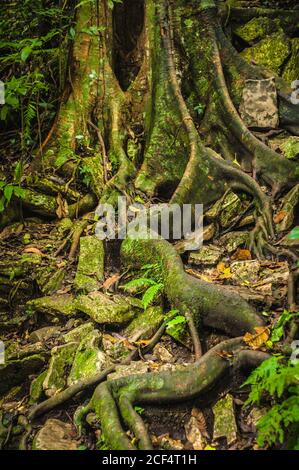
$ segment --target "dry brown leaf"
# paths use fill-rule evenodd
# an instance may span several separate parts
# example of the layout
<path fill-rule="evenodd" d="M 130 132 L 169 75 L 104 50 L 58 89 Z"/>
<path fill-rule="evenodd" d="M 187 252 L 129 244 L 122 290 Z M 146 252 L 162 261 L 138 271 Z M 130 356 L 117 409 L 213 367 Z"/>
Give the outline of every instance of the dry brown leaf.
<path fill-rule="evenodd" d="M 247 249 L 242 249 L 238 248 L 234 255 L 232 256 L 232 260 L 243 261 L 247 260 L 251 260 L 252 259 L 251 252 Z"/>
<path fill-rule="evenodd" d="M 212 282 L 212 279 L 211 279 L 207 276 L 196 271 L 190 268 L 186 269 L 185 268 L 185 272 L 195 277 L 205 281 L 208 282 Z"/>
<path fill-rule="evenodd" d="M 122 276 L 118 273 L 116 273 L 112 275 L 112 276 L 105 280 L 105 281 L 102 286 L 103 289 L 105 290 L 109 290 L 109 288 L 113 286 L 121 277 Z"/>
<path fill-rule="evenodd" d="M 233 358 L 233 354 L 229 352 L 222 350 L 223 351 L 218 351 L 216 354 L 224 359 L 229 360 L 232 358 Z"/>
<path fill-rule="evenodd" d="M 255 327 L 254 329 L 256 332 L 256 334 L 249 333 L 248 331 L 243 338 L 244 342 L 254 350 L 259 348 L 267 342 L 269 338 L 270 334 L 270 329 L 267 327 Z"/>
<path fill-rule="evenodd" d="M 288 214 L 284 211 L 281 211 L 277 213 L 273 218 L 274 223 L 277 224 L 281 222 L 285 217 Z"/>
<path fill-rule="evenodd" d="M 57 215 L 59 219 L 61 219 L 65 217 L 68 217 L 69 214 L 67 201 L 64 199 L 62 197 L 60 193 L 59 192 L 56 201 L 58 206 L 56 212 Z"/>
<path fill-rule="evenodd" d="M 24 253 L 33 253 L 43 256 L 43 254 L 38 248 L 34 247 L 28 247 L 23 250 Z"/>

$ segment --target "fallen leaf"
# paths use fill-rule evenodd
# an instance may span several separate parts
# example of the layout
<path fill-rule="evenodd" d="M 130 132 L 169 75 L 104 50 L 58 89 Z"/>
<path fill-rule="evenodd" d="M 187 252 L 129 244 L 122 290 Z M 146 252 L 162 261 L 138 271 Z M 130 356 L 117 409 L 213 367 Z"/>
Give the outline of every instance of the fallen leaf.
<path fill-rule="evenodd" d="M 68 217 L 69 214 L 67 201 L 64 199 L 62 197 L 60 193 L 59 192 L 56 201 L 58 206 L 56 212 L 57 215 L 59 219 L 61 219 L 67 217 Z"/>
<path fill-rule="evenodd" d="M 251 252 L 247 249 L 242 249 L 238 248 L 234 255 L 232 256 L 232 260 L 243 261 L 247 260 L 251 260 L 252 259 Z"/>
<path fill-rule="evenodd" d="M 267 327 L 255 327 L 254 329 L 256 332 L 256 334 L 249 333 L 248 331 L 243 338 L 244 342 L 254 350 L 259 348 L 267 342 L 269 338 L 270 334 L 270 329 Z"/>
<path fill-rule="evenodd" d="M 194 270 L 190 268 L 186 269 L 185 268 L 185 272 L 195 277 L 205 281 L 208 282 L 212 282 L 212 281 L 209 277 Z"/>
<path fill-rule="evenodd" d="M 33 253 L 43 256 L 43 254 L 38 248 L 32 247 L 28 247 L 23 250 L 24 253 Z"/>
<path fill-rule="evenodd" d="M 277 213 L 273 218 L 274 223 L 277 224 L 281 222 L 285 217 L 288 214 L 284 211 L 281 211 Z"/>
<path fill-rule="evenodd" d="M 105 290 L 109 290 L 121 277 L 122 276 L 118 273 L 116 273 L 112 275 L 112 276 L 105 280 L 105 281 L 102 286 L 103 289 Z"/>
<path fill-rule="evenodd" d="M 222 351 L 218 351 L 216 354 L 224 359 L 229 360 L 235 356 L 231 353 L 223 350 Z"/>

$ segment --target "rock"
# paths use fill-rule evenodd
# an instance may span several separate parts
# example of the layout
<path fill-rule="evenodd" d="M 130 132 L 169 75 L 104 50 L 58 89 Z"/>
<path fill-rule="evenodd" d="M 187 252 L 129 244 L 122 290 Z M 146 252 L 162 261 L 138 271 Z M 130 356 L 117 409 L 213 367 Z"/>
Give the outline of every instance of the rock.
<path fill-rule="evenodd" d="M 246 244 L 249 240 L 249 232 L 237 231 L 235 232 L 230 232 L 226 234 L 223 235 L 219 240 L 219 244 L 225 248 L 225 249 L 228 253 L 232 253 L 234 251 L 239 247 Z"/>
<path fill-rule="evenodd" d="M 279 21 L 275 20 L 275 21 L 267 17 L 261 17 L 263 16 L 254 18 L 244 25 L 239 25 L 233 29 L 233 32 L 240 38 L 249 44 L 252 45 L 266 36 L 267 36 L 280 28 Z"/>
<path fill-rule="evenodd" d="M 100 292 L 94 292 L 87 295 L 80 295 L 75 301 L 74 306 L 80 311 L 91 317 L 95 321 L 100 324 L 112 324 L 121 325 L 125 324 L 134 318 L 136 314 L 136 306 L 140 304 L 137 301 L 134 307 L 134 299 L 118 295 L 114 295 L 112 298 Z"/>
<path fill-rule="evenodd" d="M 45 424 L 38 432 L 35 437 L 33 441 L 32 448 L 34 450 L 75 450 L 78 448 L 78 444 L 74 437 L 74 433 L 72 425 L 68 423 L 65 423 L 56 419 L 48 419 Z"/>
<path fill-rule="evenodd" d="M 49 326 L 38 329 L 32 332 L 29 337 L 29 341 L 32 343 L 42 342 L 47 340 L 51 337 L 57 335 L 61 331 L 60 327 L 56 326 Z"/>
<path fill-rule="evenodd" d="M 65 277 L 65 271 L 62 269 L 58 269 L 58 271 L 56 267 L 47 267 L 38 270 L 35 278 L 41 292 L 45 295 L 51 295 L 61 288 L 63 281 Z"/>
<path fill-rule="evenodd" d="M 246 424 L 252 428 L 252 432 L 256 432 L 256 427 L 259 420 L 266 414 L 268 410 L 267 409 L 263 407 L 261 408 L 253 407 L 248 415 L 246 420 Z"/>
<path fill-rule="evenodd" d="M 285 80 L 291 85 L 293 81 L 298 80 L 299 78 L 299 38 L 295 38 L 291 40 L 291 48 L 292 52 L 291 56 L 284 69 L 282 77 Z"/>
<path fill-rule="evenodd" d="M 291 52 L 291 45 L 290 41 L 286 35 L 282 31 L 278 31 L 264 39 L 252 47 L 246 49 L 241 52 L 241 55 L 249 62 L 253 61 L 257 64 L 265 67 L 270 70 L 272 70 L 275 74 L 279 75 L 281 68 Z"/>
<path fill-rule="evenodd" d="M 276 226 L 276 230 L 279 232 L 285 231 L 290 229 L 294 222 L 298 204 L 299 204 L 299 184 L 298 184 L 292 188 L 289 193 L 285 195 L 283 199 L 282 204 L 277 215 L 282 215 Z"/>
<path fill-rule="evenodd" d="M 73 315 L 76 311 L 74 303 L 74 297 L 70 294 L 65 294 L 61 295 L 57 295 L 42 297 L 26 302 L 27 312 L 37 312 L 45 314 L 54 315 L 67 315 L 65 316 Z"/>
<path fill-rule="evenodd" d="M 75 342 L 80 343 L 88 334 L 94 330 L 94 326 L 93 323 L 89 322 L 81 325 L 64 334 L 63 338 L 66 343 L 71 342 Z"/>
<path fill-rule="evenodd" d="M 102 346 L 103 350 L 108 357 L 114 360 L 119 360 L 119 359 L 124 357 L 128 354 L 128 350 L 125 345 L 123 341 L 112 341 L 112 337 L 108 337 L 111 335 L 105 335 L 104 333 L 102 340 Z"/>
<path fill-rule="evenodd" d="M 287 139 L 286 138 L 280 146 L 280 149 L 285 157 L 289 159 L 294 159 L 298 157 L 299 155 L 299 137 L 292 136 Z"/>
<path fill-rule="evenodd" d="M 192 444 L 194 450 L 202 450 L 205 448 L 206 444 L 206 440 L 202 434 L 198 421 L 193 415 L 190 419 L 185 426 L 186 437 L 188 441 Z"/>
<path fill-rule="evenodd" d="M 237 428 L 236 425 L 234 412 L 233 407 L 233 400 L 231 395 L 227 395 L 221 399 L 214 405 L 213 410 L 215 420 L 214 421 L 214 432 L 213 436 L 215 440 L 223 436 L 227 438 L 227 443 L 229 444 L 236 439 Z"/>
<path fill-rule="evenodd" d="M 79 346 L 76 352 L 71 371 L 68 378 L 67 382 L 69 386 L 81 380 L 96 374 L 109 366 L 110 362 L 104 352 L 99 349 L 99 344 L 101 337 L 97 330 L 93 330 L 86 335 L 81 341 Z"/>
<path fill-rule="evenodd" d="M 13 360 L 20 359 L 36 354 L 45 353 L 45 350 L 42 344 L 43 343 L 27 344 L 26 344 L 22 346 L 20 344 L 13 342 L 7 347 L 6 352 L 6 356 L 8 360 Z"/>
<path fill-rule="evenodd" d="M 128 336 L 129 341 L 133 342 L 142 339 L 148 339 L 152 337 L 155 333 L 158 328 L 164 320 L 163 309 L 158 306 L 152 306 L 137 315 L 128 326 L 125 331 L 125 335 Z"/>
<path fill-rule="evenodd" d="M 18 385 L 27 379 L 29 375 L 36 373 L 42 368 L 45 362 L 44 356 L 40 354 L 35 354 L 28 357 L 22 359 L 9 361 L 6 365 L 0 366 L 0 395 L 4 394 L 14 386 Z"/>
<path fill-rule="evenodd" d="M 217 263 L 221 258 L 223 251 L 219 248 L 213 245 L 208 245 L 204 246 L 199 250 L 195 252 L 191 252 L 189 255 L 189 263 L 197 265 L 213 265 Z"/>
<path fill-rule="evenodd" d="M 182 441 L 175 439 L 173 439 L 168 433 L 160 436 L 154 436 L 153 441 L 153 443 L 163 450 L 183 450 L 184 448 Z"/>
<path fill-rule="evenodd" d="M 74 284 L 77 291 L 91 292 L 98 289 L 101 281 L 104 279 L 104 259 L 105 255 L 104 248 L 104 242 L 95 236 L 86 236 L 80 238 L 80 252 L 78 266 Z"/>
<path fill-rule="evenodd" d="M 30 404 L 33 404 L 38 402 L 42 396 L 44 391 L 43 388 L 43 383 L 45 379 L 47 374 L 47 370 L 43 371 L 38 377 L 31 382 L 30 389 Z"/>
<path fill-rule="evenodd" d="M 277 100 L 277 91 L 274 77 L 269 79 L 261 80 L 246 80 L 243 90 L 242 99 L 239 110 L 242 118 L 248 128 L 267 129 L 276 129 L 279 124 L 279 120 Z"/>
<path fill-rule="evenodd" d="M 239 283 L 249 283 L 251 284 L 258 281 L 259 277 L 260 263 L 256 260 L 247 260 L 245 261 L 236 261 L 231 263 L 230 267 L 232 275 L 232 279 Z"/>
<path fill-rule="evenodd" d="M 159 361 L 165 363 L 170 363 L 174 362 L 175 358 L 173 356 L 165 347 L 160 344 L 157 344 L 154 349 L 153 352 L 154 356 L 156 356 Z"/>
<path fill-rule="evenodd" d="M 229 192 L 223 200 L 221 207 L 220 220 L 221 226 L 224 228 L 230 226 L 233 220 L 240 215 L 244 208 L 243 204 L 239 196 L 232 192 Z"/>
<path fill-rule="evenodd" d="M 77 348 L 79 343 L 73 342 L 65 345 L 59 346 L 52 348 L 51 353 L 51 357 L 47 374 L 43 383 L 43 388 L 47 396 L 50 397 L 56 394 L 60 390 L 64 389 L 66 385 L 66 376 L 67 370 L 71 368 Z"/>
<path fill-rule="evenodd" d="M 127 365 L 117 365 L 116 368 L 115 372 L 109 374 L 107 379 L 110 381 L 113 380 L 130 375 L 139 374 L 143 374 L 148 372 L 148 365 L 142 361 L 134 361 Z"/>

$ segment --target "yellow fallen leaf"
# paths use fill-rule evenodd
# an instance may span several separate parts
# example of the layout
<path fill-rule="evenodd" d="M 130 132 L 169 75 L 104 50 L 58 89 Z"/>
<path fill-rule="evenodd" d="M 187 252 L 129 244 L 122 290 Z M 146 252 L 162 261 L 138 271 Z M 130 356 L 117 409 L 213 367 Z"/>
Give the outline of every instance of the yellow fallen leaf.
<path fill-rule="evenodd" d="M 267 342 L 269 338 L 270 334 L 270 329 L 267 327 L 255 327 L 254 329 L 256 332 L 256 334 L 249 333 L 248 331 L 243 338 L 244 342 L 254 350 L 259 348 Z"/>

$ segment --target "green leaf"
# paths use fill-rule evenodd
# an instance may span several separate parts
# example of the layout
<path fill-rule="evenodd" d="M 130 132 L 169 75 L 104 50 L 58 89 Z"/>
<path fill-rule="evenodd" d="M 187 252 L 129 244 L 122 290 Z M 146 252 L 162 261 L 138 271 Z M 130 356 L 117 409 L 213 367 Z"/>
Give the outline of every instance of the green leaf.
<path fill-rule="evenodd" d="M 297 226 L 288 234 L 288 238 L 292 240 L 296 240 L 299 239 L 299 226 Z"/>
<path fill-rule="evenodd" d="M 158 284 L 153 285 L 147 289 L 142 298 L 142 303 L 145 310 L 153 301 L 159 292 L 163 289 L 164 285 L 162 283 L 158 283 Z"/>
<path fill-rule="evenodd" d="M 126 291 L 130 290 L 133 288 L 142 288 L 154 285 L 156 285 L 155 281 L 151 280 L 153 279 L 143 278 L 137 278 L 139 279 L 134 279 L 125 284 L 123 287 Z"/>
<path fill-rule="evenodd" d="M 4 196 L 8 204 L 10 202 L 12 195 L 14 191 L 14 187 L 11 185 L 6 185 L 4 189 Z"/>
<path fill-rule="evenodd" d="M 21 59 L 24 63 L 30 55 L 32 51 L 32 47 L 31 46 L 28 46 L 24 47 L 21 51 Z"/>

